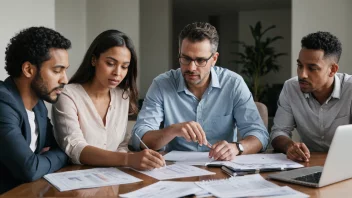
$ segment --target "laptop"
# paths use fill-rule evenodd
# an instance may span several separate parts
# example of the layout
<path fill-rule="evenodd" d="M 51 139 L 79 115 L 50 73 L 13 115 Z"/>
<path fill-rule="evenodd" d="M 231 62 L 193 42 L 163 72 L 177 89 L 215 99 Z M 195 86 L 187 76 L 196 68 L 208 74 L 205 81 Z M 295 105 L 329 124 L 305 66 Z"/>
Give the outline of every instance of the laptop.
<path fill-rule="evenodd" d="M 352 125 L 344 125 L 337 128 L 328 152 L 324 167 L 320 166 L 308 167 L 269 175 L 268 178 L 307 186 L 314 187 L 321 187 L 335 183 L 347 179 L 352 178 L 352 158 L 346 155 L 347 151 L 346 149 L 350 148 L 352 139 Z"/>

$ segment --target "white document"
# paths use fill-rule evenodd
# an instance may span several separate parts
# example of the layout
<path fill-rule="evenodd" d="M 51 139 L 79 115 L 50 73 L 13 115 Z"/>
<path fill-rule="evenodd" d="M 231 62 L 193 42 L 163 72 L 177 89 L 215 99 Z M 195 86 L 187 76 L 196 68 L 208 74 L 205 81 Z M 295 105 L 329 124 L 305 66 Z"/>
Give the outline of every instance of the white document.
<path fill-rule="evenodd" d="M 65 191 L 77 189 L 87 188 L 91 188 L 105 186 L 124 184 L 133 183 L 138 182 L 142 180 L 121 171 L 116 168 L 95 168 L 91 169 L 54 173 L 48 174 L 43 177 L 47 180 L 53 185 L 60 191 Z"/>
<path fill-rule="evenodd" d="M 172 151 L 163 156 L 166 161 L 172 161 L 172 162 L 185 164 L 192 165 L 200 165 L 204 166 L 205 164 L 210 162 L 214 160 L 208 157 L 210 152 L 199 152 L 181 151 Z"/>
<path fill-rule="evenodd" d="M 203 189 L 199 187 L 193 182 L 186 182 L 164 181 L 160 181 L 158 182 L 153 184 L 135 191 L 128 193 L 124 194 L 120 194 L 119 196 L 125 198 L 165 198 L 163 197 L 174 198 L 181 197 L 193 194 L 195 194 L 199 192 L 203 192 Z"/>
<path fill-rule="evenodd" d="M 244 192 L 249 192 L 260 189 L 273 188 L 278 187 L 277 185 L 268 181 L 267 181 L 258 174 L 254 174 L 252 175 L 237 177 L 232 177 L 227 179 L 217 180 L 204 181 L 196 182 L 197 185 L 205 190 L 218 197 L 235 197 L 239 194 L 242 193 L 241 194 L 240 198 L 242 196 Z"/>
<path fill-rule="evenodd" d="M 245 176 L 237 177 L 232 177 L 228 179 L 196 182 L 197 185 L 215 196 L 224 198 L 231 197 L 241 197 L 264 196 L 288 196 L 307 197 L 307 195 L 296 191 L 288 187 L 281 187 L 266 180 L 258 174 Z"/>
<path fill-rule="evenodd" d="M 144 174 L 159 180 L 163 180 L 179 178 L 190 177 L 197 176 L 210 175 L 217 174 L 213 172 L 212 172 L 192 166 L 184 164 L 173 164 L 171 165 L 148 171 L 141 171 L 135 170 L 137 171 Z"/>
<path fill-rule="evenodd" d="M 198 152 L 176 151 L 172 151 L 165 155 L 164 156 L 165 160 L 183 164 L 192 165 L 201 165 L 205 166 L 208 164 L 220 164 L 228 166 L 237 169 L 245 170 L 248 169 L 254 169 L 258 170 L 263 169 L 271 169 L 275 168 L 284 170 L 286 169 L 300 168 L 304 166 L 287 158 L 285 154 L 280 153 L 272 154 L 252 154 L 236 156 L 236 158 L 232 161 L 215 161 L 208 157 L 210 152 Z"/>
<path fill-rule="evenodd" d="M 309 195 L 302 193 L 291 188 L 287 186 L 282 186 L 284 187 L 274 188 L 270 188 L 265 190 L 261 192 L 255 192 L 250 196 L 268 196 L 272 197 L 289 198 L 308 198 L 309 196 Z"/>
<path fill-rule="evenodd" d="M 225 165 L 231 167 L 235 169 L 239 169 L 243 170 L 250 169 L 254 169 L 258 170 L 263 169 L 276 169 L 274 168 L 285 170 L 283 169 L 288 169 L 299 168 L 304 167 L 304 166 L 289 159 L 287 159 L 286 155 L 285 155 L 281 153 L 276 153 L 278 154 L 251 154 L 238 156 L 232 161 L 214 161 L 209 163 L 212 164 L 220 164 Z"/>

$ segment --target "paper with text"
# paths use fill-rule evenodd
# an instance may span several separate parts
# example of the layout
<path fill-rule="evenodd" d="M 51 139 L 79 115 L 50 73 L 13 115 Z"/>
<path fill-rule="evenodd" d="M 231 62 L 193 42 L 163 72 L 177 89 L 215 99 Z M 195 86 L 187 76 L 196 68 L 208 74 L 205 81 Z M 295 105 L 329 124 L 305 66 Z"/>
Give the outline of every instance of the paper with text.
<path fill-rule="evenodd" d="M 43 177 L 53 185 L 60 191 L 65 191 L 77 189 L 87 188 L 91 188 L 104 186 L 124 184 L 133 183 L 138 182 L 142 180 L 121 171 L 116 168 L 95 168 L 91 169 L 54 173 L 48 174 Z"/>
<path fill-rule="evenodd" d="M 205 164 L 213 161 L 213 159 L 209 158 L 209 152 L 199 152 L 181 151 L 172 151 L 163 156 L 166 161 L 172 161 L 172 162 L 185 164 L 192 165 L 199 165 L 204 166 Z"/>
<path fill-rule="evenodd" d="M 266 180 L 258 174 L 245 176 L 237 177 L 232 177 L 228 179 L 196 182 L 197 185 L 212 194 L 217 197 L 221 197 L 225 198 L 230 197 L 241 197 L 264 196 L 286 196 L 299 195 L 304 197 L 308 197 L 302 193 L 293 190 L 289 188 L 283 188 Z"/>
<path fill-rule="evenodd" d="M 258 170 L 263 169 L 277 168 L 286 169 L 291 169 L 304 167 L 304 166 L 287 158 L 285 154 L 280 153 L 276 153 L 278 154 L 252 154 L 237 156 L 234 160 L 230 161 L 214 161 L 209 163 L 212 164 L 220 164 L 231 167 L 235 169 L 239 169 L 243 170 L 248 169 L 254 169 Z"/>
<path fill-rule="evenodd" d="M 137 171 L 144 174 L 159 180 L 163 180 L 179 178 L 190 177 L 196 176 L 211 175 L 215 174 L 216 173 L 212 172 L 196 167 L 188 165 L 182 164 L 174 164 L 166 166 L 156 169 L 155 169 L 148 171 L 141 171 L 135 170 Z"/>
<path fill-rule="evenodd" d="M 163 197 L 174 198 L 181 197 L 189 195 L 198 193 L 203 191 L 203 189 L 199 187 L 193 182 L 185 182 L 165 181 L 160 181 L 158 182 L 153 184 L 135 191 L 128 193 L 124 194 L 120 194 L 119 196 L 125 198 L 165 198 Z"/>

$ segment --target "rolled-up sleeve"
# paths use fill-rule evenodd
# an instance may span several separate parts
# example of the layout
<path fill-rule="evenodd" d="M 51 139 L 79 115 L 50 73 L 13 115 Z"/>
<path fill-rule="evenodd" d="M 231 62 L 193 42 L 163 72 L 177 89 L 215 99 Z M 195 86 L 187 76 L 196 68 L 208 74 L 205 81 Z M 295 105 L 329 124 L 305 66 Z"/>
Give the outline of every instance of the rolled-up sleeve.
<path fill-rule="evenodd" d="M 292 132 L 295 127 L 295 122 L 291 106 L 288 100 L 288 95 L 289 97 L 288 90 L 288 85 L 286 81 L 280 95 L 278 103 L 278 108 L 275 115 L 274 120 L 274 125 L 273 125 L 271 134 L 270 139 L 270 144 L 273 139 L 274 139 L 279 136 L 285 136 L 291 138 L 292 138 Z"/>
<path fill-rule="evenodd" d="M 77 108 L 74 102 L 70 96 L 64 93 L 59 97 L 59 100 L 53 106 L 52 111 L 52 115 L 54 127 L 54 134 L 57 141 L 62 150 L 64 150 L 66 154 L 70 157 L 73 163 L 77 164 L 81 164 L 79 158 L 80 160 L 80 155 L 82 151 L 88 144 L 85 139 L 82 131 L 79 124 L 79 120 L 77 112 Z"/>
<path fill-rule="evenodd" d="M 163 101 L 160 89 L 156 80 L 154 80 L 148 91 L 146 96 L 143 102 L 143 105 L 141 111 L 139 112 L 137 120 L 135 125 L 132 131 L 132 144 L 133 148 L 137 151 L 141 150 L 140 145 L 140 140 L 136 137 L 136 133 L 141 139 L 143 137 L 145 133 L 152 130 L 156 130 L 160 129 L 160 124 L 163 120 L 164 114 Z"/>
<path fill-rule="evenodd" d="M 267 130 L 261 118 L 252 96 L 247 86 L 241 77 L 236 85 L 233 90 L 233 96 L 235 103 L 233 108 L 234 116 L 235 121 L 236 119 L 236 124 L 241 137 L 244 138 L 250 136 L 255 136 L 260 141 L 262 145 L 262 150 L 260 151 L 265 151 L 268 144 L 269 139 L 269 135 Z"/>

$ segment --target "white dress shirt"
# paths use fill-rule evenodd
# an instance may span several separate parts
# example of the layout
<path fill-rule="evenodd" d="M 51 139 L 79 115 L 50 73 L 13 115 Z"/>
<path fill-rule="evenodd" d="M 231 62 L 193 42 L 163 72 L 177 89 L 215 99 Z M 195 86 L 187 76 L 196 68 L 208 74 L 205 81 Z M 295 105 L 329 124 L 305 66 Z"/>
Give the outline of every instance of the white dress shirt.
<path fill-rule="evenodd" d="M 31 130 L 31 140 L 30 147 L 33 152 L 35 152 L 35 151 L 37 147 L 38 131 L 37 126 L 35 120 L 35 113 L 32 111 L 26 109 Z"/>

